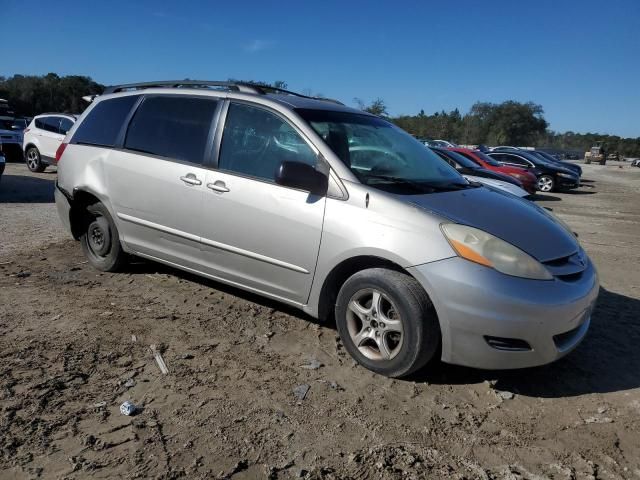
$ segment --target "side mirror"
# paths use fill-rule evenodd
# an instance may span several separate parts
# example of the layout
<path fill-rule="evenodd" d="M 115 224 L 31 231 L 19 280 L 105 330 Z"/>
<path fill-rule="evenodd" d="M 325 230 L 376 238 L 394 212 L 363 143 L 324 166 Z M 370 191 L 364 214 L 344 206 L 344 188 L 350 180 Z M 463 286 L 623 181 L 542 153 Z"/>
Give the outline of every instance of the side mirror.
<path fill-rule="evenodd" d="M 283 161 L 276 171 L 275 180 L 277 184 L 310 192 L 315 195 L 326 195 L 328 188 L 328 177 L 324 174 L 318 171 L 310 165 L 305 163 L 288 161 Z"/>

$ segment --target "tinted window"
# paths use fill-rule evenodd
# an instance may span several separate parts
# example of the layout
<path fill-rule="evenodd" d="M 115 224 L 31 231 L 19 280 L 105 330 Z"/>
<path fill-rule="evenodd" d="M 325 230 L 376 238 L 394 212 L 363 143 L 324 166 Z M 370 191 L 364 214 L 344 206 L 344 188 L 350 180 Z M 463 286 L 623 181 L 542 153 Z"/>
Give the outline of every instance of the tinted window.
<path fill-rule="evenodd" d="M 118 135 L 122 126 L 132 107 L 139 97 L 138 95 L 130 95 L 101 101 L 96 104 L 79 126 L 72 138 L 72 143 L 77 143 L 113 147 L 116 143 Z"/>
<path fill-rule="evenodd" d="M 219 168 L 269 180 L 274 180 L 276 170 L 283 161 L 293 161 L 305 163 L 315 166 L 317 161 L 317 156 L 309 146 L 292 127 L 278 116 L 262 109 L 240 104 L 230 104 L 223 135 L 219 161 Z"/>
<path fill-rule="evenodd" d="M 45 129 L 45 124 L 43 119 L 42 118 L 38 118 L 36 119 L 35 120 L 35 124 L 36 128 L 41 129 Z"/>
<path fill-rule="evenodd" d="M 198 164 L 203 163 L 212 120 L 217 104 L 217 100 L 182 96 L 147 97 L 136 112 L 129 126 L 124 146 L 128 149 Z"/>
<path fill-rule="evenodd" d="M 61 118 L 60 127 L 60 133 L 66 135 L 66 133 L 70 130 L 73 125 L 73 123 L 70 119 L 63 117 Z"/>
<path fill-rule="evenodd" d="M 475 150 L 473 154 L 489 165 L 499 167 L 500 165 L 495 159 L 490 156 L 482 152 Z M 475 161 L 476 160 L 472 158 L 472 160 L 474 160 Z"/>
<path fill-rule="evenodd" d="M 477 164 L 458 152 L 447 150 L 443 150 L 444 155 L 453 160 L 457 166 L 466 168 L 475 169 L 477 168 Z"/>
<path fill-rule="evenodd" d="M 528 167 L 529 163 L 524 159 L 514 155 L 504 154 L 502 154 L 502 161 L 506 163 L 515 164 L 515 165 Z"/>
<path fill-rule="evenodd" d="M 59 131 L 60 117 L 45 117 L 44 120 L 44 129 L 47 131 L 54 133 L 59 133 Z"/>

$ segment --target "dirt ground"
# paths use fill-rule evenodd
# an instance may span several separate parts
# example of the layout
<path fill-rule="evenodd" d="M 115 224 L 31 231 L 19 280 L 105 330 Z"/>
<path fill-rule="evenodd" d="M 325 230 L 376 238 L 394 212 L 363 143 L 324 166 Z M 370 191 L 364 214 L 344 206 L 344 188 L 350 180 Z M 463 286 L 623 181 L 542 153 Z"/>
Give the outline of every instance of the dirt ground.
<path fill-rule="evenodd" d="M 574 353 L 553 365 L 520 371 L 490 372 L 435 363 L 411 380 L 390 380 L 358 367 L 346 354 L 332 326 L 320 325 L 298 312 L 232 288 L 151 263 L 135 263 L 123 274 L 102 274 L 86 265 L 79 246 L 61 230 L 52 197 L 55 173 L 30 174 L 23 165 L 9 164 L 0 184 L 0 478 L 273 478 L 331 478 L 640 479 L 640 169 L 613 162 L 609 166 L 585 165 L 584 184 L 578 191 L 541 196 L 540 204 L 550 208 L 574 228 L 599 271 L 602 288 L 589 335 Z M 127 399 L 143 407 L 135 417 L 122 416 L 118 406 Z M 149 346 L 154 345 L 161 351 L 170 373 L 161 374 Z M 309 386 L 305 399 L 295 398 L 294 387 Z"/>

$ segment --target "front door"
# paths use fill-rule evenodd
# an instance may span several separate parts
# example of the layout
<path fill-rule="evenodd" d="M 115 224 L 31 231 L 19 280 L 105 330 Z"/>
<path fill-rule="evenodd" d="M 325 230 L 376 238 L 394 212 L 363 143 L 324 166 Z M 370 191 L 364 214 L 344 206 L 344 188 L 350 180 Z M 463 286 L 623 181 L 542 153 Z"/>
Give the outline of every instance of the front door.
<path fill-rule="evenodd" d="M 326 197 L 278 185 L 274 181 L 275 172 L 280 163 L 287 160 L 317 164 L 318 155 L 296 129 L 278 114 L 259 107 L 238 103 L 230 103 L 223 132 L 218 160 L 218 169 L 207 171 L 203 207 L 201 237 L 204 267 L 208 273 L 234 284 L 278 298 L 301 304 L 306 303 L 313 279 L 320 244 Z"/>

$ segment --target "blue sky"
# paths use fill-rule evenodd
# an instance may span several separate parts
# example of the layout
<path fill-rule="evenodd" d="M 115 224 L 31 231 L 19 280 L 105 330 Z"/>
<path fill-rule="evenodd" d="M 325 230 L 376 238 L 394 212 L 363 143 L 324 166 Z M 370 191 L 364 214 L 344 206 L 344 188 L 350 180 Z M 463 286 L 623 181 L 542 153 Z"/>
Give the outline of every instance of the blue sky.
<path fill-rule="evenodd" d="M 367 101 L 383 97 L 393 115 L 458 108 L 465 113 L 475 101 L 528 100 L 542 104 L 552 129 L 559 131 L 596 132 L 640 137 L 640 1 L 632 0 L 479 1 L 334 1 L 226 2 L 78 1 L 0 0 L 0 31 L 4 38 L 0 67 L 0 75 L 58 73 L 87 75 L 104 84 L 176 78 L 286 80 L 292 90 L 317 92 L 352 104 L 355 96 Z"/>

